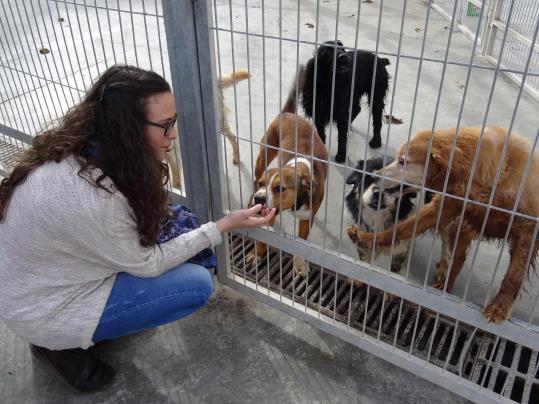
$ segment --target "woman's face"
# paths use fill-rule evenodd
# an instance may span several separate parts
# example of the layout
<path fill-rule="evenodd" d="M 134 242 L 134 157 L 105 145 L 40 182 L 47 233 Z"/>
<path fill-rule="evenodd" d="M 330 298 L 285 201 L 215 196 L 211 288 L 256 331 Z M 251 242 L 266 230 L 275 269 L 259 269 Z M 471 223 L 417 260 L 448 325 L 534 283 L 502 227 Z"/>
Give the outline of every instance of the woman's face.
<path fill-rule="evenodd" d="M 164 92 L 152 96 L 147 99 L 146 108 L 147 114 L 145 118 L 146 121 L 165 126 L 174 118 L 176 112 L 175 107 L 175 100 L 172 92 Z M 172 128 L 165 137 L 165 129 L 147 123 L 144 128 L 144 132 L 155 158 L 160 161 L 164 161 L 166 157 L 166 152 L 171 150 L 173 146 L 173 142 L 177 135 L 176 127 Z"/>

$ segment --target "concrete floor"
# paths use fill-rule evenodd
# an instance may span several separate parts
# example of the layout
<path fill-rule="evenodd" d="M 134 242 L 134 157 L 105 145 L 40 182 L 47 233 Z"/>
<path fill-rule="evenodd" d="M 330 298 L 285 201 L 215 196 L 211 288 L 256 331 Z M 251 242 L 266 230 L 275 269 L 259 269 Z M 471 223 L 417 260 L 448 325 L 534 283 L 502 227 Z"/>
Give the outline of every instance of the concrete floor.
<path fill-rule="evenodd" d="M 207 306 L 186 319 L 135 335 L 99 344 L 95 349 L 99 356 L 110 363 L 116 370 L 116 380 L 107 390 L 98 393 L 82 395 L 74 393 L 62 383 L 40 362 L 33 361 L 26 344 L 0 324 L 0 349 L 3 367 L 0 383 L 0 402 L 7 404 L 26 403 L 130 403 L 134 402 L 159 403 L 408 403 L 465 403 L 466 400 L 338 339 L 264 305 L 243 296 L 225 287 L 220 287 Z"/>
<path fill-rule="evenodd" d="M 232 210 L 246 205 L 252 181 L 253 163 L 258 153 L 258 144 L 266 128 L 281 109 L 296 73 L 296 63 L 306 63 L 316 49 L 313 44 L 301 43 L 297 47 L 297 41 L 315 42 L 318 28 L 318 43 L 335 38 L 337 7 L 337 0 L 325 0 L 320 3 L 318 27 L 316 23 L 316 1 L 302 1 L 299 16 L 299 37 L 297 30 L 298 22 L 297 1 L 282 1 L 282 31 L 278 32 L 279 6 L 273 2 L 265 4 L 265 34 L 268 38 L 264 42 L 258 34 L 262 34 L 262 11 L 260 2 L 249 2 L 246 13 L 245 2 L 232 1 L 232 24 L 227 0 L 217 2 L 219 57 L 221 62 L 220 73 L 227 74 L 234 68 L 249 68 L 251 75 L 249 84 L 242 82 L 225 94 L 227 104 L 232 111 L 229 121 L 240 138 L 240 166 L 232 166 L 230 145 L 224 141 L 227 158 L 225 196 Z M 447 62 L 464 63 L 466 67 L 448 63 L 439 98 L 444 63 L 424 60 L 420 77 L 418 60 L 401 57 L 397 70 L 397 57 L 387 56 L 392 63 L 387 67 L 391 77 L 385 113 L 391 113 L 405 121 L 400 125 L 382 125 L 383 148 L 369 149 L 367 134 L 372 137 L 372 129 L 368 130 L 369 108 L 365 105 L 353 124 L 349 137 L 347 170 L 355 166 L 360 159 L 394 154 L 397 148 L 415 132 L 426 129 L 455 127 L 459 121 L 459 112 L 463 103 L 459 126 L 477 126 L 486 123 L 509 127 L 514 114 L 513 129 L 532 141 L 539 129 L 538 102 L 524 92 L 515 111 L 519 88 L 502 74 L 498 74 L 489 107 L 489 94 L 494 81 L 494 72 L 476 67 L 472 69 L 467 92 L 464 92 L 473 43 L 457 29 L 452 35 Z M 309 240 L 316 245 L 355 258 L 358 252 L 343 230 L 353 221 L 343 205 L 344 197 L 348 191 L 345 181 L 345 168 L 332 162 L 336 151 L 336 130 L 334 126 L 326 130 L 331 160 L 325 200 L 316 217 Z M 500 245 L 483 242 L 472 244 L 465 266 L 457 280 L 453 293 L 462 298 L 469 278 L 470 284 L 466 300 L 482 306 L 497 290 L 508 265 L 507 247 L 501 251 Z M 407 3 L 400 55 L 420 57 L 427 7 L 422 0 L 411 0 Z M 440 255 L 440 240 L 425 236 L 416 241 L 409 278 L 412 282 L 430 285 L 433 281 L 435 265 Z M 404 0 L 384 2 L 381 24 L 379 51 L 397 54 Z M 444 61 L 450 31 L 450 22 L 431 9 L 423 58 Z M 379 16 L 380 2 L 361 3 L 358 48 L 375 51 Z M 531 273 L 518 302 L 514 307 L 513 317 L 539 325 L 539 305 L 535 304 L 539 295 L 539 283 L 536 275 Z M 337 36 L 345 46 L 354 47 L 358 2 L 340 2 Z M 285 216 L 282 221 L 284 232 L 294 234 L 294 219 Z M 248 20 L 249 45 L 244 34 L 234 33 L 232 42 L 230 33 L 221 30 L 247 31 Z M 475 54 L 473 64 L 480 66 L 492 66 Z M 387 270 L 389 259 L 381 257 L 376 264 Z M 419 80 L 415 111 L 413 107 L 416 84 Z M 478 245 L 478 252 L 472 272 L 472 257 Z M 281 224 L 277 221 L 275 228 L 279 232 Z"/>

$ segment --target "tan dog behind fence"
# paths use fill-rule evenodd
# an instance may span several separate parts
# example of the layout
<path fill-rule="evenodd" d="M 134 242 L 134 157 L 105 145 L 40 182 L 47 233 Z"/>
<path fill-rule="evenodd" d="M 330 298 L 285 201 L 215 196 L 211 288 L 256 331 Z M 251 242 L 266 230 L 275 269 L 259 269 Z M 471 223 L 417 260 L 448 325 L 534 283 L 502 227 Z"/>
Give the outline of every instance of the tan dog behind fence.
<path fill-rule="evenodd" d="M 228 119 L 231 110 L 226 105 L 223 90 L 232 86 L 241 81 L 250 77 L 249 72 L 245 69 L 240 69 L 230 74 L 219 78 L 217 84 L 220 113 L 220 120 L 221 132 L 228 140 L 232 148 L 232 161 L 236 166 L 239 162 L 239 149 L 235 134 L 231 130 Z M 167 162 L 169 166 L 169 176 L 173 188 L 180 189 L 182 184 L 181 177 L 181 158 L 178 138 L 175 138 L 173 150 L 167 154 Z"/>
<path fill-rule="evenodd" d="M 463 222 L 459 235 L 457 230 L 464 201 L 450 196 L 464 197 L 481 131 L 480 127 L 464 127 L 459 130 L 448 182 L 439 224 L 444 250 L 437 269 L 435 287 L 442 289 L 447 281 L 447 291 L 451 292 L 457 277 L 465 261 L 468 248 L 473 240 L 479 237 L 488 208 L 475 202 L 488 205 L 508 130 L 498 127 L 485 127 L 467 206 L 464 212 Z M 523 191 L 516 211 L 534 218 L 539 216 L 539 159 L 536 153 L 532 155 L 528 175 L 524 178 L 525 168 L 532 151 L 528 141 L 515 133 L 510 133 L 506 153 L 501 163 L 502 167 L 492 203 L 493 208 L 488 214 L 483 234 L 485 240 L 504 239 L 512 214 L 495 209 L 502 208 L 509 211 L 514 209 L 519 188 L 523 180 Z M 418 133 L 406 144 L 401 145 L 394 162 L 378 172 L 396 181 L 384 180 L 385 188 L 397 188 L 402 177 L 406 183 L 421 185 L 425 164 L 428 159 L 425 187 L 442 192 L 448 168 L 455 130 L 432 132 L 428 131 Z M 510 263 L 497 294 L 484 308 L 483 313 L 487 321 L 497 323 L 506 319 L 521 287 L 525 275 L 530 267 L 534 268 L 538 249 L 538 240 L 533 241 L 535 220 L 516 215 L 508 232 Z M 388 248 L 392 243 L 393 229 L 377 233 L 365 233 L 356 228 L 350 228 L 347 232 L 353 241 L 364 248 L 371 248 L 376 237 L 376 248 Z M 435 228 L 442 201 L 441 195 L 437 195 L 419 211 L 416 234 L 420 234 Z M 396 241 L 412 238 L 415 215 L 396 225 Z M 455 255 L 449 268 L 448 259 L 456 243 Z M 427 154 L 430 137 L 433 136 L 431 153 Z"/>
<path fill-rule="evenodd" d="M 295 83 L 290 90 L 286 104 L 280 114 L 272 121 L 260 143 L 260 148 L 255 167 L 255 178 L 254 191 L 249 200 L 249 207 L 260 203 L 266 211 L 276 207 L 276 212 L 270 223 L 272 227 L 277 215 L 283 211 L 292 211 L 299 220 L 298 237 L 307 240 L 316 214 L 324 198 L 328 164 L 328 153 L 327 148 L 320 138 L 314 126 L 306 119 L 296 115 L 297 105 Z M 248 253 L 245 260 L 248 265 L 252 265 L 263 259 L 266 248 L 266 244 L 257 241 L 256 248 Z M 309 272 L 309 266 L 302 257 L 294 256 L 294 268 L 299 275 L 304 276 Z M 302 65 L 298 77 L 298 88 L 302 87 L 304 78 L 304 69 Z"/>

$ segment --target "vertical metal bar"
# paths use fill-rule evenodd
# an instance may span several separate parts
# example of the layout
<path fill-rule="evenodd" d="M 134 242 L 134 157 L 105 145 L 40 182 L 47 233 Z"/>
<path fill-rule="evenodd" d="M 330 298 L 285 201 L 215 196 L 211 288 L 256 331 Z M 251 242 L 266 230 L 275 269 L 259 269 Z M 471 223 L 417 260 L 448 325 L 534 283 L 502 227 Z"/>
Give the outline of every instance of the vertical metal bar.
<path fill-rule="evenodd" d="M 109 34 L 111 43 L 112 52 L 113 56 L 114 64 L 117 64 L 117 60 L 115 48 L 114 44 L 114 40 L 112 34 L 112 29 L 110 17 L 110 11 L 108 3 L 109 0 L 105 0 L 106 11 L 107 17 L 107 21 L 109 30 Z M 157 14 L 157 7 L 156 9 L 156 16 Z M 106 57 L 105 60 L 107 60 Z M 97 9 L 96 12 L 97 14 Z"/>
<path fill-rule="evenodd" d="M 52 94 L 46 80 L 43 86 L 42 86 L 41 86 L 38 69 L 34 59 L 31 55 L 30 59 L 34 70 L 38 85 L 35 89 L 29 89 L 29 93 L 34 91 L 37 99 L 38 104 L 41 110 L 43 110 L 41 107 L 41 103 L 38 96 L 38 90 L 44 86 L 47 88 L 53 109 L 54 113 L 52 113 L 50 108 L 49 103 L 45 103 L 46 108 L 48 116 L 44 119 L 49 119 L 54 116 L 56 111 L 54 105 Z M 22 49 L 24 46 L 21 38 L 24 37 L 26 43 L 27 49 L 32 49 L 27 35 L 24 35 L 24 29 L 21 36 L 19 29 L 18 23 L 15 27 Z M 14 21 L 20 21 L 22 24 L 22 16 L 19 9 L 18 2 L 15 3 L 15 7 L 18 15 L 18 19 L 16 18 L 10 3 L 9 1 L 8 4 L 9 8 Z M 40 58 L 38 58 L 38 61 L 44 76 L 45 76 L 43 66 Z M 28 64 L 28 60 L 24 52 L 25 60 L 30 72 L 30 65 Z M 31 28 L 30 31 L 33 39 L 33 33 Z M 32 83 L 34 83 L 34 78 L 32 75 Z M 21 68 L 21 70 L 25 70 Z"/>
<path fill-rule="evenodd" d="M 250 156 L 251 170 L 251 184 L 255 183 L 254 182 L 254 165 L 253 158 L 254 154 L 253 147 L 253 133 L 252 110 L 251 83 L 249 79 L 247 84 L 248 88 L 248 105 L 249 127 L 249 142 L 251 154 Z M 244 5 L 245 9 L 246 23 L 246 40 L 247 62 L 247 70 L 250 74 L 251 69 L 250 60 L 250 53 L 249 30 L 249 15 L 247 3 L 247 0 L 245 0 Z M 240 135 L 236 134 L 236 139 L 239 147 L 239 136 Z M 268 268 L 268 292 L 269 290 L 269 266 Z"/>
<path fill-rule="evenodd" d="M 77 83 L 75 77 L 74 64 L 70 56 L 71 52 L 68 51 L 68 44 L 66 38 L 65 33 L 62 26 L 61 32 L 65 47 L 68 59 L 69 65 L 71 69 L 71 74 L 73 77 L 74 87 L 78 89 Z M 75 46 L 75 54 L 78 67 L 79 75 L 80 73 L 81 79 L 82 89 L 84 89 L 84 77 L 82 73 L 82 68 L 78 54 Z M 59 3 L 55 2 L 56 12 L 60 19 L 60 14 L 58 4 Z M 64 70 L 68 84 L 69 84 L 68 76 L 67 72 L 63 63 L 63 59 L 61 59 Z M 69 15 L 67 11 L 67 7 L 68 6 L 64 5 L 66 13 L 67 19 L 69 22 Z M 52 17 L 52 13 L 51 11 L 49 2 L 47 2 L 47 6 L 50 14 Z M 71 30 L 71 38 L 73 42 L 73 33 Z M 69 23 L 70 31 L 71 29 L 71 23 Z M 80 100 L 80 93 L 78 93 L 79 97 Z"/>
<path fill-rule="evenodd" d="M 132 0 L 129 0 L 129 11 L 131 22 L 131 28 L 133 41 L 133 45 L 135 56 L 135 60 L 136 66 L 139 66 L 139 62 L 137 48 L 135 31 L 134 26 L 133 13 L 132 4 Z"/>
<path fill-rule="evenodd" d="M 342 253 L 343 227 L 345 202 L 347 172 L 348 170 L 348 162 L 349 161 L 345 160 L 344 167 L 344 177 L 343 185 L 342 198 L 343 202 L 341 208 L 340 233 L 339 237 L 338 252 L 340 257 Z M 352 119 L 351 119 L 355 88 L 355 80 L 357 64 L 357 57 L 354 57 L 353 61 L 350 100 L 348 107 L 348 113 L 347 132 L 350 132 L 351 129 Z M 357 52 L 358 39 L 359 31 L 359 27 L 361 12 L 361 1 L 358 1 L 356 24 L 355 32 L 354 51 Z M 311 196 L 312 194 L 312 188 L 311 190 Z"/>
<path fill-rule="evenodd" d="M 221 48 L 219 39 L 220 33 L 219 27 L 217 7 L 216 0 L 214 0 L 214 10 L 215 36 L 217 52 L 217 66 L 219 77 L 222 77 L 221 52 Z M 228 155 L 226 147 L 226 140 L 221 137 L 221 141 L 223 145 L 224 168 L 225 172 L 225 181 L 226 186 L 227 204 L 226 208 L 230 210 L 232 208 L 231 203 L 231 199 L 229 179 L 228 159 Z M 220 136 L 224 125 L 225 114 L 224 110 L 226 107 L 224 104 L 224 97 L 222 93 L 223 89 L 217 90 L 222 92 L 219 95 L 221 101 L 222 99 L 222 106 L 220 100 L 219 105 L 220 109 L 218 112 L 220 118 L 219 133 Z"/>
<path fill-rule="evenodd" d="M 24 128 L 24 122 L 20 121 L 21 129 L 27 131 L 27 133 L 31 133 L 31 126 L 28 120 L 27 114 L 22 113 L 21 110 L 24 111 L 24 107 L 20 98 L 17 93 L 18 93 L 17 83 L 15 81 L 14 76 L 15 78 L 14 69 L 10 68 L 9 63 L 7 67 L 2 64 L 2 68 L 4 72 L 5 80 L 4 82 L 8 82 L 9 89 L 13 96 L 11 99 L 7 99 L 5 103 L 10 103 L 11 100 L 13 100 L 13 104 L 17 112 L 17 116 L 25 118 L 27 129 Z M 10 123 L 15 129 L 19 123 L 13 115 L 14 114 L 9 114 L 5 105 L 2 103 L 6 109 L 7 114 L 10 119 Z M 6 54 L 5 49 L 3 42 L 0 39 L 0 43 L 3 53 Z M 11 76 L 12 80 L 8 79 L 7 72 L 9 72 Z M 14 122 L 15 123 L 11 123 L 11 117 L 13 116 Z M 15 86 L 15 90 L 13 90 L 12 81 Z M 2 22 L 0 19 L 0 26 L 3 26 Z M 17 74 L 17 76 L 20 83 L 20 78 Z M 10 107 L 11 111 L 14 107 Z M 22 88 L 22 82 L 21 85 Z"/>
<path fill-rule="evenodd" d="M 123 32 L 123 28 L 121 14 L 120 5 L 119 0 L 117 0 L 118 17 L 119 21 L 120 31 L 121 36 L 122 48 L 124 56 L 124 63 L 127 64 L 127 57 Z"/>
<path fill-rule="evenodd" d="M 483 122 L 481 127 L 481 131 L 471 169 L 471 177 L 468 182 L 465 194 L 465 200 L 462 212 L 464 212 L 467 200 L 471 191 L 472 180 L 475 175 L 476 168 L 479 154 L 479 150 L 481 146 L 487 119 L 493 95 L 494 90 L 497 80 L 503 54 L 505 47 L 508 30 L 506 28 L 503 38 L 500 50 L 500 57 L 497 64 L 491 89 Z M 462 300 L 463 305 L 465 303 L 471 278 L 471 270 L 466 283 L 466 284 Z M 490 207 L 489 205 L 479 234 L 478 239 L 482 238 L 486 224 Z M 513 10 L 514 1 L 511 1 L 507 22 L 509 27 Z M 471 266 L 473 269 L 479 248 L 479 243 L 478 243 L 473 255 Z M 515 107 L 508 133 L 509 134 L 513 124 L 517 109 Z M 520 99 L 520 95 L 517 101 L 517 106 Z M 507 141 L 503 144 L 505 149 Z M 492 201 L 488 203 L 491 205 Z"/>
<path fill-rule="evenodd" d="M 408 353 L 408 357 L 409 359 L 412 355 L 415 339 L 417 331 L 419 320 L 422 306 L 418 306 L 417 308 L 417 312 L 414 324 L 414 329 L 412 335 L 412 337 L 410 343 L 410 347 Z"/>
<path fill-rule="evenodd" d="M 217 139 L 215 127 L 214 102 L 214 75 L 212 58 L 213 44 L 209 38 L 207 6 L 205 2 L 177 2 L 173 0 L 163 0 L 164 19 L 173 86 L 179 117 L 179 132 L 190 134 L 180 138 L 180 142 L 186 183 L 187 196 L 190 204 L 203 223 L 222 215 L 221 209 L 218 159 L 215 155 L 217 148 Z M 216 174 L 210 179 L 209 171 Z M 176 24 L 181 20 L 184 24 Z M 210 206 L 210 197 L 213 202 Z"/>
<path fill-rule="evenodd" d="M 35 12 L 33 7 L 31 8 L 35 23 L 36 25 L 36 29 L 40 43 L 44 44 L 43 40 Z M 61 101 L 59 93 L 57 88 L 55 84 L 53 84 L 58 103 L 58 110 L 61 115 L 62 112 Z M 52 81 L 54 81 L 53 77 L 53 73 L 49 62 L 49 58 L 46 57 L 45 59 L 48 71 Z M 25 2 L 22 2 L 26 17 L 30 23 L 30 19 L 26 7 Z M 61 87 L 63 91 L 63 96 L 67 99 L 65 92 L 65 89 L 62 85 Z M 33 29 L 30 29 L 32 36 L 33 41 L 36 43 L 33 33 Z M 47 29 L 45 25 L 44 25 L 47 38 L 49 41 Z M 55 69 L 56 67 L 56 62 L 54 57 L 53 62 Z M 47 76 L 44 71 L 43 66 L 41 66 L 45 77 Z M 60 82 L 60 78 L 58 75 L 58 82 Z M 56 111 L 56 117 L 58 116 L 58 112 Z"/>
<path fill-rule="evenodd" d="M 397 53 L 397 59 L 394 76 L 389 115 L 390 118 L 388 124 L 383 161 L 384 167 L 386 164 L 386 159 L 388 152 L 390 129 L 391 131 L 391 117 L 392 117 L 398 78 L 400 63 L 400 58 L 402 46 L 403 33 L 408 0 L 404 0 L 401 23 Z M 387 274 L 391 274 L 391 262 L 392 262 L 396 236 L 396 231 L 397 221 L 395 220 L 393 227 L 393 233 L 389 256 L 389 266 L 387 269 Z M 381 190 L 379 193 L 377 211 L 379 215 L 382 195 L 384 191 L 384 183 L 382 182 Z M 402 198 L 399 198 L 395 217 L 399 217 L 400 206 Z M 373 77 L 373 82 L 376 82 L 376 77 Z"/>
<path fill-rule="evenodd" d="M 88 13 L 88 7 L 86 3 L 86 0 L 83 0 L 83 7 L 85 12 L 86 20 L 88 27 L 88 31 L 90 35 L 90 40 L 93 54 L 96 65 L 97 70 L 97 74 L 100 75 L 99 60 L 98 62 L 97 54 L 95 49 L 94 40 L 92 33 L 92 28 L 90 24 Z M 99 26 L 99 35 L 102 40 L 101 30 Z M 97 15 L 97 8 L 96 10 L 96 17 Z M 97 20 L 99 21 L 99 19 L 97 16 Z"/>
<path fill-rule="evenodd" d="M 150 70 L 153 70 L 153 65 L 151 51 L 150 46 L 150 42 L 148 32 L 147 21 L 145 5 L 145 0 L 142 0 L 143 16 L 144 26 L 145 30 L 146 42 L 148 54 L 150 65 Z"/>
<path fill-rule="evenodd" d="M 229 17 L 230 29 L 231 51 L 233 72 L 237 71 L 236 70 L 235 59 L 234 34 L 233 32 L 234 30 L 232 14 L 232 0 L 229 0 Z M 236 138 L 239 142 L 239 126 L 238 115 L 237 96 L 237 92 L 235 84 L 233 87 L 234 97 L 235 126 L 236 132 Z M 243 188 L 241 180 L 241 175 L 240 166 L 238 163 L 238 178 L 240 206 L 242 208 L 244 208 L 243 193 Z M 238 146 L 238 159 L 241 160 L 241 154 Z"/>
<path fill-rule="evenodd" d="M 158 38 L 159 52 L 161 62 L 161 66 L 162 70 L 161 70 L 163 77 L 165 77 L 166 78 L 164 61 L 163 57 L 163 53 L 161 40 L 160 23 L 158 11 L 158 5 L 157 0 L 154 0 L 155 14 L 156 14 L 155 19 L 156 17 L 157 34 Z"/>
<path fill-rule="evenodd" d="M 90 68 L 91 67 L 86 50 L 86 48 L 84 45 L 84 39 L 82 31 L 82 24 L 81 26 L 78 10 L 78 4 L 75 4 L 73 7 L 75 11 L 75 15 L 76 17 L 79 34 L 81 41 L 82 48 L 86 63 L 86 67 L 88 72 L 89 78 L 90 79 L 92 78 L 92 74 Z M 72 27 L 71 29 L 72 24 L 70 23 L 69 25 L 72 36 L 73 44 L 75 48 L 75 51 L 77 51 L 77 46 L 75 43 L 75 39 L 74 37 Z M 65 4 L 66 8 L 66 12 L 67 10 L 67 4 Z"/>
<path fill-rule="evenodd" d="M 488 4 L 489 4 L 489 13 L 487 19 L 487 23 L 485 26 L 485 35 L 482 36 L 482 55 L 493 56 L 492 52 L 497 34 L 498 27 L 492 24 L 493 22 L 500 19 L 500 17 L 504 0 L 490 0 Z M 501 60 L 501 53 L 500 58 Z"/>
<path fill-rule="evenodd" d="M 15 44 L 12 31 L 11 31 L 8 18 L 4 4 L 2 2 L 2 8 L 4 17 L 7 23 L 3 24 L 0 17 L 0 27 L 2 28 L 3 38 L 6 38 L 6 45 L 10 54 L 10 58 L 13 62 L 14 67 L 11 69 L 9 61 L 6 62 L 8 71 L 10 71 L 12 78 L 17 77 L 20 87 L 20 92 L 24 94 L 25 90 L 20 75 L 17 71 L 16 66 L 16 59 L 13 53 L 4 27 L 8 27 L 9 29 L 13 44 Z M 24 107 L 18 93 L 19 92 L 15 80 L 11 80 L 15 83 L 15 92 L 11 85 L 11 81 L 7 80 L 13 95 L 14 103 L 16 106 L 15 100 L 18 99 L 22 110 L 24 112 Z M 29 135 L 34 131 L 35 127 L 34 121 L 32 118 L 32 126 L 28 120 L 28 114 L 22 113 L 18 111 L 20 116 L 24 116 L 27 124 L 27 131 Z M 23 76 L 26 83 L 26 87 L 30 90 L 26 76 L 23 70 Z M 32 110 L 27 98 L 24 96 L 28 110 Z M 3 42 L 0 42 L 2 45 L 2 50 L 4 54 L 6 54 Z M 32 99 L 33 109 L 37 110 L 35 104 Z"/>
<path fill-rule="evenodd" d="M 105 69 L 109 68 L 108 67 L 108 64 L 107 57 L 104 44 L 102 27 L 101 27 L 99 14 L 98 12 L 98 8 L 96 4 L 96 0 L 94 0 L 94 4 L 95 14 L 97 22 L 99 32 L 99 36 L 102 50 L 103 54 L 103 58 L 105 63 Z M 108 6 L 107 8 L 107 20 L 108 18 Z M 113 46 L 113 43 L 111 43 L 111 46 Z"/>
<path fill-rule="evenodd" d="M 338 40 L 338 36 L 340 4 L 340 0 L 337 0 L 336 13 L 335 36 L 332 71 L 331 99 L 330 102 L 330 118 L 329 120 L 330 126 L 327 143 L 327 147 L 328 151 L 331 149 L 333 114 L 335 90 L 336 74 L 336 66 L 337 52 L 338 46 L 336 42 Z M 322 248 L 324 250 L 326 250 L 327 233 L 327 222 L 328 202 L 327 204 L 329 189 L 329 185 L 325 190 L 325 200 L 326 200 L 324 212 L 324 226 Z M 330 165 L 329 160 L 328 163 L 328 167 L 326 181 L 328 185 L 330 182 Z M 328 159 L 330 158 L 328 153 Z"/>
<path fill-rule="evenodd" d="M 533 48 L 530 48 L 530 51 L 522 79 L 512 117 L 508 130 L 498 165 L 493 188 L 489 197 L 488 206 L 485 216 L 483 227 L 485 227 L 500 177 L 512 130 L 520 102 L 530 63 L 533 52 Z M 502 246 L 491 280 L 485 301 L 485 304 L 489 300 L 493 282 L 498 268 L 501 256 L 501 250 L 507 240 L 523 190 L 526 182 L 529 169 L 534 158 L 534 152 L 539 136 L 539 130 L 538 130 L 532 150 L 530 153 L 524 173 L 523 177 L 520 184 L 511 216 L 505 236 L 502 243 Z M 537 20 L 533 41 L 535 43 L 539 29 L 539 17 Z M 508 25 L 510 18 L 510 13 L 508 19 Z M 530 246 L 531 250 L 535 247 Z"/>
<path fill-rule="evenodd" d="M 448 167 L 443 186 L 440 206 L 437 213 L 437 219 L 435 227 L 435 233 L 438 232 L 440 222 L 448 184 L 454 156 L 454 152 L 456 145 L 461 121 L 469 85 L 476 48 L 478 41 L 478 35 L 480 28 L 480 23 L 485 3 L 483 3 L 480 12 L 478 25 L 470 57 L 470 61 L 468 67 L 467 75 L 460 108 L 451 149 L 448 161 Z M 448 263 L 448 271 L 442 293 L 446 293 L 447 286 L 456 249 L 464 216 L 464 209 L 458 220 L 457 230 L 456 232 L 457 236 Z M 424 279 L 424 286 L 425 286 L 430 272 L 430 268 L 432 260 L 435 240 L 433 238 L 431 245 L 429 256 L 427 263 L 427 270 Z"/>
<path fill-rule="evenodd" d="M 62 53 L 60 50 L 60 43 L 57 37 L 54 25 L 56 24 L 51 24 L 53 28 L 54 37 L 55 41 L 58 46 L 58 52 L 59 56 L 64 72 L 64 76 L 66 80 L 68 89 L 68 93 L 70 94 L 72 103 L 73 104 L 75 103 L 75 99 L 72 91 L 69 87 L 69 79 L 68 79 L 65 67 L 64 60 Z M 41 2 L 38 2 L 38 5 L 41 17 L 41 20 L 45 29 L 46 38 L 48 43 L 52 42 L 49 36 L 48 29 L 47 31 L 43 10 L 41 6 Z M 52 58 L 54 67 L 56 72 L 56 76 L 58 77 L 58 81 L 61 82 L 61 76 L 58 67 L 57 63 L 56 58 Z M 63 90 L 65 99 L 67 104 L 67 97 L 65 94 L 65 86 L 61 86 Z M 32 12 L 36 21 L 37 26 L 37 18 L 34 11 L 34 8 L 32 8 Z M 52 22 L 52 14 L 49 7 L 49 17 Z"/>

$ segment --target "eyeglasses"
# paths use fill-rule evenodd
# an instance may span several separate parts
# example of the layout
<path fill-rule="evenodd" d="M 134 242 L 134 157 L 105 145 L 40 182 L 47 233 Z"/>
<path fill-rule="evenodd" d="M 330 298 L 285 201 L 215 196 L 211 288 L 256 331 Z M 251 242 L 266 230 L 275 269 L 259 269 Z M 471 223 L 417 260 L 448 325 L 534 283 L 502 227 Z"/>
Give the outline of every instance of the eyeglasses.
<path fill-rule="evenodd" d="M 149 121 L 143 121 L 147 124 L 164 129 L 164 136 L 167 137 L 169 136 L 176 123 L 177 117 L 177 113 L 175 113 L 171 120 L 169 120 L 166 124 L 162 124 Z"/>

